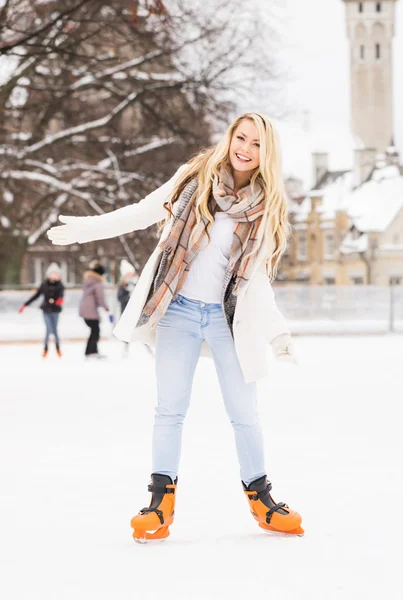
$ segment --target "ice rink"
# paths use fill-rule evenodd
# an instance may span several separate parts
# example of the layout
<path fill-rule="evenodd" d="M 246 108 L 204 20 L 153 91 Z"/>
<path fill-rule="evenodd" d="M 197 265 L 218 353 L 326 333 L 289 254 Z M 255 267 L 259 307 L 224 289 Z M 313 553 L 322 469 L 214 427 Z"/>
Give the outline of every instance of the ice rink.
<path fill-rule="evenodd" d="M 271 376 L 259 383 L 260 411 L 265 434 L 268 477 L 272 480 L 274 499 L 286 502 L 302 514 L 306 535 L 302 538 L 287 539 L 263 534 L 253 519 L 241 489 L 231 427 L 225 414 L 213 365 L 208 359 L 201 359 L 196 373 L 191 406 L 185 424 L 175 521 L 168 541 L 140 546 L 131 539 L 130 518 L 149 502 L 150 444 L 156 390 L 152 357 L 142 345 L 133 345 L 128 359 L 122 359 L 122 344 L 111 340 L 103 342 L 101 348 L 109 357 L 108 361 L 84 363 L 82 342 L 64 344 L 62 360 L 53 354 L 43 361 L 40 344 L 0 344 L 1 384 L 0 420 L 1 554 L 0 597 L 5 600 L 208 600 L 212 599 L 329 600 L 403 599 L 402 561 L 403 449 L 402 423 L 403 377 L 403 335 L 370 336 L 302 337 L 294 339 L 299 366 L 276 363 L 269 356 Z"/>

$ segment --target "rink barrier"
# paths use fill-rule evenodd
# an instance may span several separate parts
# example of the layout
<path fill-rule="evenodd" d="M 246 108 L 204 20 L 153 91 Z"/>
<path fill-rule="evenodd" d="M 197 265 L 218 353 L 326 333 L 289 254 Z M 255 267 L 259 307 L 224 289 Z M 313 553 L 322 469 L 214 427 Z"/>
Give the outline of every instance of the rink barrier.
<path fill-rule="evenodd" d="M 294 335 L 313 335 L 317 334 L 336 335 L 387 333 L 388 332 L 403 333 L 403 286 L 324 286 L 274 285 L 277 305 L 285 317 Z M 41 340 L 43 333 L 43 321 L 35 311 L 40 306 L 40 299 L 27 308 L 22 315 L 18 315 L 18 309 L 35 290 L 25 286 L 18 289 L 14 285 L 13 289 L 0 289 L 0 342 Z M 64 339 L 79 340 L 86 339 L 88 329 L 78 315 L 78 306 L 82 292 L 81 288 L 66 287 L 65 298 L 60 325 Z M 107 302 L 116 320 L 121 316 L 117 296 L 117 286 L 106 286 L 105 293 Z M 112 327 L 106 320 L 106 313 L 101 309 L 101 329 L 103 336 L 112 337 Z"/>

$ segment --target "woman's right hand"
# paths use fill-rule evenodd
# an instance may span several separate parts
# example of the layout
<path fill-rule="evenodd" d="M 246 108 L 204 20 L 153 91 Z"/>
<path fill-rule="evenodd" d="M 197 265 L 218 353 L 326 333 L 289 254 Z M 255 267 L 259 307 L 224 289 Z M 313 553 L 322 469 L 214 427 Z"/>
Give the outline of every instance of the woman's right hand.
<path fill-rule="evenodd" d="M 79 242 L 81 232 L 84 224 L 83 221 L 88 217 L 79 217 L 59 215 L 59 220 L 65 225 L 52 227 L 47 231 L 47 235 L 54 245 L 67 245 Z"/>

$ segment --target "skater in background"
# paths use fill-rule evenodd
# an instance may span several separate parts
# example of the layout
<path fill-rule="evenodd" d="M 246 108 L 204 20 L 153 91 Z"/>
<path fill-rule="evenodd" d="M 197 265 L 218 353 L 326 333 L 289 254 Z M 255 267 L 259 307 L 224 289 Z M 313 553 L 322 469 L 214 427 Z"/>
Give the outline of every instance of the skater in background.
<path fill-rule="evenodd" d="M 120 306 L 120 311 L 122 315 L 128 303 L 130 297 L 136 285 L 138 278 L 134 268 L 128 261 L 122 260 L 120 267 L 120 272 L 121 276 L 120 283 L 118 289 L 117 296 Z"/>
<path fill-rule="evenodd" d="M 47 268 L 44 282 L 40 286 L 34 294 L 20 307 L 19 311 L 20 315 L 25 309 L 29 305 L 42 295 L 44 297 L 40 307 L 43 313 L 46 329 L 44 344 L 44 348 L 42 356 L 46 358 L 48 354 L 49 342 L 50 335 L 54 335 L 57 356 L 61 357 L 60 342 L 58 331 L 58 324 L 59 316 L 62 310 L 62 306 L 64 299 L 64 287 L 61 281 L 61 272 L 57 263 L 51 263 Z"/>
<path fill-rule="evenodd" d="M 152 493 L 151 504 L 131 520 L 135 540 L 166 538 L 173 520 L 183 423 L 188 408 L 194 374 L 201 350 L 209 346 L 216 368 L 227 413 L 233 427 L 243 489 L 252 513 L 262 530 L 303 534 L 300 515 L 283 503 L 276 503 L 271 496 L 271 483 L 267 480 L 262 433 L 257 406 L 256 381 L 267 375 L 266 342 L 270 343 L 276 358 L 293 362 L 295 358 L 289 331 L 284 318 L 276 306 L 271 283 L 286 245 L 289 228 L 278 137 L 270 120 L 260 113 L 246 113 L 235 120 L 217 145 L 201 152 L 178 170 L 172 179 L 138 203 L 104 215 L 91 217 L 60 217 L 63 226 L 53 228 L 47 233 L 53 243 L 62 245 L 108 238 L 145 228 L 166 218 L 160 241 L 145 267 L 128 305 L 115 330 L 115 335 L 123 340 L 155 341 L 155 358 L 158 398 L 153 432 L 151 484 L 148 489 Z M 218 504 L 225 504 L 225 473 L 221 490 L 209 490 L 208 477 L 202 479 L 200 485 L 216 496 Z M 287 427 L 287 406 L 282 406 L 284 416 L 279 425 Z M 277 404 L 282 399 L 270 399 Z"/>
<path fill-rule="evenodd" d="M 84 273 L 83 282 L 83 292 L 79 306 L 79 314 L 84 320 L 86 324 L 90 329 L 90 333 L 85 350 L 85 354 L 86 358 L 107 358 L 99 353 L 98 346 L 100 335 L 100 321 L 99 308 L 101 307 L 109 313 L 109 307 L 106 302 L 104 291 L 104 276 L 105 270 L 102 264 L 95 259 L 89 265 L 89 269 Z M 113 323 L 113 316 L 109 314 L 109 320 Z"/>
<path fill-rule="evenodd" d="M 120 305 L 120 314 L 122 315 L 127 305 L 131 295 L 137 283 L 138 277 L 133 266 L 126 260 L 121 260 L 120 271 L 121 277 L 119 287 L 118 286 L 117 298 Z M 129 342 L 124 342 L 124 357 L 128 357 L 129 347 Z"/>

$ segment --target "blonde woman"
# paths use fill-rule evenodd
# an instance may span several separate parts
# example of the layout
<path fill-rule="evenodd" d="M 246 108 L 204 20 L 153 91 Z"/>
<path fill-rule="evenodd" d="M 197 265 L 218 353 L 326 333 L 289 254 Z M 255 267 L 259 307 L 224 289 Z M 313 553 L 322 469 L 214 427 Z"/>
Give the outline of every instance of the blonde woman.
<path fill-rule="evenodd" d="M 217 145 L 199 154 L 179 169 L 172 179 L 140 202 L 105 215 L 92 217 L 59 217 L 64 225 L 52 228 L 47 234 L 54 244 L 82 243 L 121 235 L 166 220 L 159 243 L 143 270 L 140 279 L 114 332 L 117 337 L 125 341 L 139 340 L 154 345 L 158 396 L 153 433 L 151 482 L 148 488 L 152 495 L 150 505 L 131 520 L 134 540 L 141 541 L 167 537 L 173 520 L 183 423 L 189 403 L 194 372 L 201 352 L 208 350 L 213 357 L 227 413 L 233 426 L 243 488 L 253 515 L 262 529 L 302 535 L 301 516 L 283 503 L 276 503 L 270 494 L 271 486 L 266 475 L 262 434 L 257 408 L 256 380 L 266 375 L 265 345 L 269 341 L 277 358 L 293 361 L 294 356 L 289 332 L 283 317 L 276 306 L 270 282 L 275 276 L 280 258 L 286 246 L 288 231 L 287 210 L 283 187 L 278 138 L 270 120 L 262 114 L 248 112 L 235 120 Z"/>

